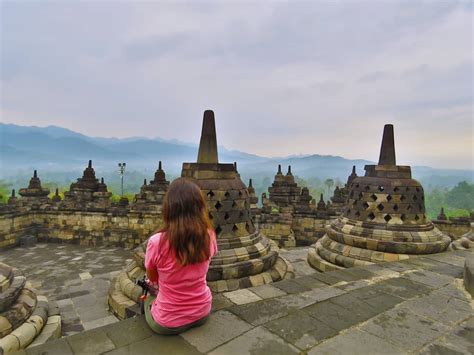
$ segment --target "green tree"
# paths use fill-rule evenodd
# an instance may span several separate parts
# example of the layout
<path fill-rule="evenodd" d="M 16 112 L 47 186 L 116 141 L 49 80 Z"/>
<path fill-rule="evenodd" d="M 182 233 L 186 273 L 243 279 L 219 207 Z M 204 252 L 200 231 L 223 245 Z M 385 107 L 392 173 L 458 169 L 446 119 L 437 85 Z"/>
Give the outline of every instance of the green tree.
<path fill-rule="evenodd" d="M 448 192 L 446 196 L 446 201 L 449 206 L 470 211 L 470 210 L 474 210 L 474 184 L 469 184 L 466 180 L 458 183 L 455 187 Z"/>

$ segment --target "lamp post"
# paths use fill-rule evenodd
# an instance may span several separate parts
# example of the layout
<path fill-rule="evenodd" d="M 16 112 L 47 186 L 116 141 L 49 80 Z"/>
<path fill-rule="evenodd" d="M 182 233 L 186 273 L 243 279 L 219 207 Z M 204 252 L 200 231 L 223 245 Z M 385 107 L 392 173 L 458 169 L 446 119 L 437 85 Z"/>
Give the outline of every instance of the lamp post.
<path fill-rule="evenodd" d="M 123 181 L 124 175 L 126 164 L 125 162 L 121 163 L 118 163 L 119 171 L 121 179 L 121 197 L 123 197 Z"/>

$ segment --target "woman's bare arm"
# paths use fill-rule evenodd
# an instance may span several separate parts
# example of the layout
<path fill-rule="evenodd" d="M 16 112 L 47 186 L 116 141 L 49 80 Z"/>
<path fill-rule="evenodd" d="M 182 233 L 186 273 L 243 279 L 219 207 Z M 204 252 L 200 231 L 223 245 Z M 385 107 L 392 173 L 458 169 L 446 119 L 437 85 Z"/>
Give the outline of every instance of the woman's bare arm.
<path fill-rule="evenodd" d="M 158 273 L 156 269 L 146 269 L 146 274 L 148 278 L 151 282 L 158 282 Z"/>

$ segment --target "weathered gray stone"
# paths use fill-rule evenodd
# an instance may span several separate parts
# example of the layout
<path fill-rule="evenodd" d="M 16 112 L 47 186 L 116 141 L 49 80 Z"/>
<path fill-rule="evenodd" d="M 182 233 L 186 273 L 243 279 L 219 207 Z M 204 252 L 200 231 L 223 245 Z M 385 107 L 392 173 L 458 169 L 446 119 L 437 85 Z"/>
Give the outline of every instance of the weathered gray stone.
<path fill-rule="evenodd" d="M 474 255 L 470 255 L 472 256 L 466 258 L 465 260 L 464 271 L 463 280 L 464 278 L 464 285 L 467 291 L 474 297 Z"/>
<path fill-rule="evenodd" d="M 345 354 L 355 354 L 378 355 L 383 354 L 390 355 L 401 354 L 406 354 L 406 352 L 399 349 L 390 343 L 381 339 L 380 338 L 366 332 L 356 329 L 332 338 L 319 345 L 308 352 L 308 355 L 322 355 Z"/>
<path fill-rule="evenodd" d="M 338 333 L 338 330 L 332 328 L 326 324 L 306 314 L 306 311 L 298 311 L 289 315 L 267 323 L 263 326 L 292 344 L 303 350 L 309 349 L 323 340 L 333 336 Z"/>
<path fill-rule="evenodd" d="M 419 270 L 414 272 L 404 273 L 403 277 L 416 282 L 421 283 L 430 287 L 434 288 L 438 288 L 445 285 L 452 283 L 452 278 L 450 277 L 426 270 Z"/>
<path fill-rule="evenodd" d="M 438 322 L 403 310 L 393 309 L 382 314 L 370 320 L 364 325 L 360 329 L 379 337 L 386 341 L 391 343 L 406 351 L 415 351 L 428 344 L 448 330 L 448 327 Z"/>
<path fill-rule="evenodd" d="M 250 290 L 259 296 L 263 299 L 265 299 L 277 297 L 286 295 L 286 293 L 278 288 L 275 287 L 271 285 L 264 285 L 248 289 Z"/>
<path fill-rule="evenodd" d="M 92 330 L 88 332 L 77 334 L 70 337 L 66 338 L 74 353 L 78 355 L 81 354 L 88 355 L 93 354 L 97 354 L 105 352 L 112 350 L 116 348 L 114 344 L 111 339 L 107 336 L 103 330 L 98 329 L 96 330 Z"/>
<path fill-rule="evenodd" d="M 181 335 L 185 340 L 202 352 L 207 352 L 238 336 L 252 328 L 252 325 L 240 319 L 228 311 L 222 310 L 212 314 L 207 322 L 203 325 L 199 327 L 193 328 Z"/>
<path fill-rule="evenodd" d="M 300 354 L 299 350 L 290 344 L 286 343 L 284 340 L 262 327 L 257 327 L 211 352 L 210 355 L 242 355 L 246 354 L 259 355 L 270 354 L 275 355 Z"/>

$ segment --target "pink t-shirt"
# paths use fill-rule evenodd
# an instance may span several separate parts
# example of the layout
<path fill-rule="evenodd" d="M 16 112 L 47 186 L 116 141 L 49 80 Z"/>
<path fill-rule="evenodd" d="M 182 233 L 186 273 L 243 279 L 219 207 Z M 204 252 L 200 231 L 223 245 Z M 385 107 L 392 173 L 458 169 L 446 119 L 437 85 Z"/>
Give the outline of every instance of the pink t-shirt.
<path fill-rule="evenodd" d="M 200 263 L 181 266 L 176 260 L 173 252 L 170 251 L 168 241 L 164 240 L 160 243 L 163 233 L 158 233 L 150 237 L 147 246 L 145 258 L 145 265 L 146 269 L 154 269 L 158 272 L 159 282 L 159 291 L 156 299 L 152 305 L 151 312 L 154 320 L 160 325 L 171 328 L 177 327 L 192 323 L 209 314 L 211 309 L 212 297 L 211 292 L 206 283 L 206 276 L 210 263 L 210 259 Z M 215 232 L 210 230 L 211 250 L 211 258 L 217 251 L 217 245 Z"/>

